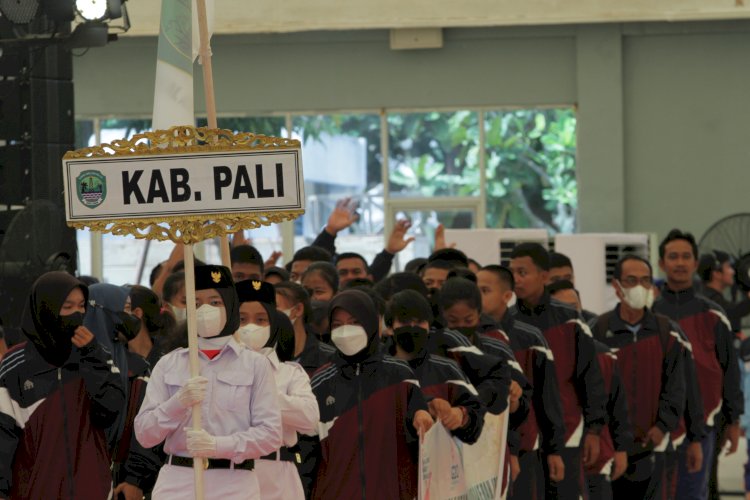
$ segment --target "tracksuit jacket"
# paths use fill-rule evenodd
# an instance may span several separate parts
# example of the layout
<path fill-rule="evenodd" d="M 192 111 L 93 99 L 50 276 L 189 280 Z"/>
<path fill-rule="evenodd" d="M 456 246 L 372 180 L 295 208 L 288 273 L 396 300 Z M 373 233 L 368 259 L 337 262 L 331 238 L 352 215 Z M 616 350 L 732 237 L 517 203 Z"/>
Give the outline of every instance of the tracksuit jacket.
<path fill-rule="evenodd" d="M 352 365 L 338 355 L 333 362 L 322 367 L 312 378 L 311 385 L 318 402 L 320 413 L 318 432 L 320 443 L 317 477 L 312 492 L 312 499 L 354 498 L 371 499 L 381 498 L 411 500 L 417 495 L 418 437 L 412 421 L 417 410 L 427 410 L 427 406 L 413 370 L 404 362 L 384 354 L 382 350 L 378 349 L 361 362 Z"/>
<path fill-rule="evenodd" d="M 737 353 L 733 343 L 734 336 L 729 322 L 723 310 L 716 304 L 697 294 L 692 287 L 682 291 L 674 291 L 665 285 L 659 298 L 654 303 L 653 310 L 669 317 L 678 323 L 691 345 L 700 395 L 703 403 L 704 421 L 707 427 L 713 427 L 715 417 L 721 410 L 728 423 L 738 422 L 744 408 L 744 402 L 740 387 L 740 377 Z"/>
<path fill-rule="evenodd" d="M 600 453 L 594 465 L 586 469 L 587 474 L 606 474 L 606 468 L 609 462 L 614 458 L 615 452 L 627 452 L 631 446 L 633 438 L 628 415 L 628 408 L 626 400 L 626 396 L 617 365 L 617 356 L 604 344 L 596 341 L 597 355 L 597 360 L 602 373 L 607 396 L 606 415 L 606 425 L 602 430 L 600 437 Z"/>
<path fill-rule="evenodd" d="M 425 398 L 428 402 L 434 398 L 444 399 L 454 407 L 465 407 L 468 420 L 466 426 L 450 431 L 455 437 L 468 444 L 474 444 L 481 433 L 486 410 L 479 399 L 478 393 L 455 361 L 435 355 L 429 354 L 426 349 L 422 349 L 414 358 L 408 362 L 416 375 Z"/>
<path fill-rule="evenodd" d="M 115 421 L 126 401 L 120 375 L 110 357 L 94 339 L 83 348 L 75 349 L 65 364 L 58 369 L 45 361 L 31 342 L 19 344 L 5 354 L 0 365 L 0 496 L 29 499 L 52 499 L 107 498 L 111 491 L 110 454 L 105 432 Z"/>
<path fill-rule="evenodd" d="M 619 304 L 613 311 L 603 314 L 592 322 L 592 330 L 597 341 L 607 345 L 616 356 L 616 363 L 623 392 L 627 402 L 627 414 L 632 428 L 632 437 L 635 443 L 644 444 L 649 430 L 656 425 L 665 435 L 676 429 L 685 407 L 686 385 L 684 374 L 685 353 L 687 346 L 679 332 L 679 327 L 663 315 L 660 321 L 655 314 L 646 310 L 638 331 L 634 334 L 619 316 Z"/>
<path fill-rule="evenodd" d="M 580 446 L 585 431 L 599 433 L 605 422 L 605 410 L 606 398 L 603 379 L 597 362 L 593 338 L 587 325 L 583 323 L 575 309 L 552 298 L 545 292 L 538 305 L 531 310 L 520 300 L 510 311 L 516 318 L 539 328 L 542 332 L 553 354 L 566 431 L 565 436 L 565 446 L 575 448 Z"/>
<path fill-rule="evenodd" d="M 532 384 L 531 404 L 528 416 L 519 429 L 521 451 L 531 451 L 537 449 L 540 445 L 546 454 L 557 454 L 564 448 L 565 438 L 565 427 L 563 422 L 562 405 L 559 394 L 553 355 L 540 330 L 532 325 L 517 320 L 514 316 L 506 313 L 498 326 L 488 317 L 483 326 L 484 334 L 505 341 L 509 338 L 509 345 L 517 361 L 526 377 Z M 505 335 L 493 334 L 497 329 Z"/>

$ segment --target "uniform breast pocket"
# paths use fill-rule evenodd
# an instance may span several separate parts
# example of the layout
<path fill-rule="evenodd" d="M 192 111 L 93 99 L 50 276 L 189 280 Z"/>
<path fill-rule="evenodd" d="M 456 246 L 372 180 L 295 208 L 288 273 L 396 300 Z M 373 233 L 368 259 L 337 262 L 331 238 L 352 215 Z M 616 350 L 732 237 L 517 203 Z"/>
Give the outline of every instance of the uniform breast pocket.
<path fill-rule="evenodd" d="M 184 384 L 188 376 L 180 376 L 174 373 L 166 373 L 164 379 L 165 385 L 167 386 L 167 390 L 170 397 L 177 393 Z"/>
<path fill-rule="evenodd" d="M 228 371 L 217 373 L 216 377 L 217 381 L 214 390 L 214 399 L 216 406 L 222 409 L 236 412 L 249 411 L 250 399 L 252 394 L 253 384 L 253 374 L 248 372 Z"/>

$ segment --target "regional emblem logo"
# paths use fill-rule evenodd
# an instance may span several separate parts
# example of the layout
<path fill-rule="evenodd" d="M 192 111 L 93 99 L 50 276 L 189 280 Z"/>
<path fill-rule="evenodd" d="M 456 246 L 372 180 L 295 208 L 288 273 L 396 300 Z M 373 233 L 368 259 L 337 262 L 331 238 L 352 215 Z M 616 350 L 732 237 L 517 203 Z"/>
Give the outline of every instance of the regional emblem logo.
<path fill-rule="evenodd" d="M 107 192 L 106 183 L 106 178 L 101 172 L 94 170 L 87 170 L 82 172 L 76 179 L 76 190 L 78 197 L 82 204 L 92 209 L 97 207 L 105 200 Z"/>

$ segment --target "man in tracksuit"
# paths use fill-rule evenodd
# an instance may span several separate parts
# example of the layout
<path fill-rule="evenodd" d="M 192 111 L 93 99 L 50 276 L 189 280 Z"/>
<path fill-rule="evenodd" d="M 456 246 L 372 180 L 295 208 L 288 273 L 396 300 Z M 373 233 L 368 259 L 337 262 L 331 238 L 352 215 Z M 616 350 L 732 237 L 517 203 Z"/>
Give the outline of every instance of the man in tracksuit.
<path fill-rule="evenodd" d="M 665 453 L 671 433 L 676 429 L 683 413 L 686 391 L 684 362 L 687 345 L 680 335 L 679 327 L 664 316 L 649 311 L 653 297 L 651 264 L 646 260 L 634 255 L 626 255 L 619 260 L 614 271 L 613 286 L 621 303 L 613 310 L 605 313 L 592 322 L 591 327 L 596 339 L 609 347 L 616 355 L 616 364 L 619 371 L 622 390 L 627 402 L 627 417 L 632 427 L 633 446 L 629 449 L 628 468 L 624 476 L 612 483 L 615 499 L 653 499 L 666 500 L 668 492 L 665 465 Z"/>
<path fill-rule="evenodd" d="M 508 312 L 508 303 L 513 296 L 514 281 L 512 273 L 506 266 L 490 265 L 481 269 L 477 274 L 477 283 L 482 295 L 482 306 L 483 316 L 482 333 L 503 341 L 507 339 L 517 361 L 526 377 L 533 385 L 529 415 L 519 429 L 520 439 L 520 450 L 518 458 L 520 471 L 512 485 L 511 497 L 525 500 L 543 498 L 544 485 L 539 454 L 539 447 L 548 455 L 560 454 L 565 442 L 565 430 L 553 356 L 540 330 L 532 325 L 520 321 Z"/>
<path fill-rule="evenodd" d="M 412 290 L 404 290 L 394 295 L 390 302 L 385 317 L 385 324 L 393 329 L 395 344 L 395 358 L 407 361 L 415 373 L 422 389 L 433 417 L 438 418 L 453 435 L 465 443 L 472 444 L 478 439 L 482 431 L 486 409 L 481 402 L 477 391 L 455 361 L 441 356 L 430 354 L 428 350 L 429 329 L 433 316 L 430 304 L 424 296 Z"/>
<path fill-rule="evenodd" d="M 730 324 L 720 307 L 702 296 L 696 294 L 693 285 L 693 274 L 697 268 L 697 246 L 692 234 L 673 229 L 659 246 L 660 266 L 665 273 L 667 280 L 659 298 L 654 304 L 654 311 L 666 315 L 678 323 L 690 341 L 705 417 L 706 435 L 700 442 L 703 457 L 701 469 L 691 473 L 683 457 L 689 444 L 683 444 L 678 450 L 677 497 L 681 499 L 707 499 L 708 471 L 715 451 L 715 418 L 721 411 L 727 423 L 727 437 L 730 442 L 729 454 L 736 451 L 739 438 L 739 418 L 743 411 L 744 404 L 740 388 L 739 367 Z"/>
<path fill-rule="evenodd" d="M 539 328 L 542 332 L 553 353 L 565 424 L 565 446 L 560 455 L 547 455 L 541 464 L 551 472 L 545 475 L 548 479 L 545 489 L 548 497 L 567 499 L 577 499 L 587 491 L 582 468 L 595 464 L 599 454 L 599 434 L 605 422 L 605 407 L 606 399 L 603 380 L 597 361 L 593 339 L 587 325 L 580 320 L 577 311 L 551 298 L 545 290 L 549 261 L 548 253 L 541 245 L 534 243 L 522 243 L 515 247 L 511 255 L 511 268 L 515 282 L 515 293 L 519 301 L 512 311 L 518 318 Z"/>

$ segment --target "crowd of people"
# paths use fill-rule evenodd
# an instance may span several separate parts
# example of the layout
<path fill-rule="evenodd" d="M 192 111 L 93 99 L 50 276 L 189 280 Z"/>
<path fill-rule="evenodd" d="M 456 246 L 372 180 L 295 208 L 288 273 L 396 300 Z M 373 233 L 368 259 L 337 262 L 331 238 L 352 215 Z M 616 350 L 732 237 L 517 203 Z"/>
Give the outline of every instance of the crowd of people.
<path fill-rule="evenodd" d="M 408 221 L 398 221 L 384 248 L 371 263 L 356 253 L 337 253 L 336 235 L 355 221 L 351 206 L 342 202 L 312 245 L 298 250 L 284 268 L 276 266 L 278 253 L 265 258 L 241 237 L 232 242 L 231 268 L 200 263 L 194 269 L 200 376 L 191 376 L 187 335 L 185 275 L 181 247 L 151 272 L 151 287 L 106 284 L 60 272 L 45 273 L 33 285 L 22 318 L 23 341 L 8 347 L 0 363 L 0 498 L 135 499 L 183 499 L 192 496 L 194 461 L 203 463 L 206 498 L 312 499 L 417 498 L 419 438 L 438 421 L 458 440 L 471 444 L 480 439 L 486 414 L 508 414 L 507 461 L 510 499 L 708 499 L 716 496 L 715 468 L 720 453 L 737 451 L 744 405 L 738 345 L 742 316 L 750 310 L 750 300 L 733 305 L 721 293 L 731 282 L 731 261 L 720 252 L 700 257 L 692 234 L 673 229 L 659 245 L 659 265 L 666 279 L 657 287 L 651 262 L 637 255 L 623 255 L 617 263 L 611 283 L 620 302 L 610 311 L 595 315 L 581 305 L 570 260 L 535 243 L 517 244 L 508 263 L 482 266 L 438 237 L 433 254 L 407 263 L 405 271 L 390 274 L 394 256 L 410 244 Z M 201 415 L 200 429 L 192 426 L 195 413 Z"/>

